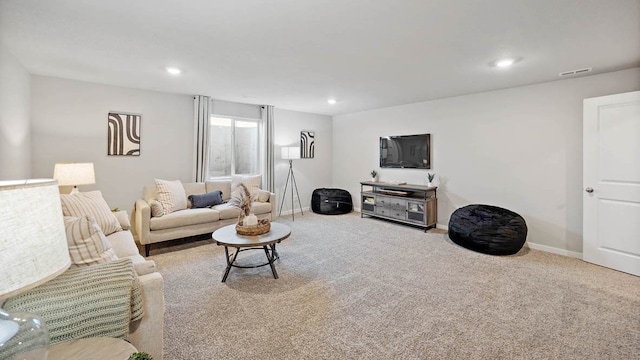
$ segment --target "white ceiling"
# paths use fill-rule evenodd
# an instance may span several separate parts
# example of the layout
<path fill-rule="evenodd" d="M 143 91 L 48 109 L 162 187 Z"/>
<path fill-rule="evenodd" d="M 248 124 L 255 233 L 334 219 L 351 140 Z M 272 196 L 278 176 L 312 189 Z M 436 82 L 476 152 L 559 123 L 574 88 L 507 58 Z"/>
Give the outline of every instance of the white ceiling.
<path fill-rule="evenodd" d="M 47 0 L 0 0 L 0 41 L 31 73 L 115 85 L 177 93 L 208 95 L 216 99 L 255 104 L 271 104 L 284 109 L 332 115 L 556 80 L 560 72 L 593 66 L 593 74 L 640 66 L 640 0 L 223 0 L 107 0 L 101 1 Z M 506 56 L 522 57 L 511 69 L 499 69 L 488 65 L 494 60 Z M 165 73 L 166 66 L 180 67 L 184 73 L 176 77 Z M 326 104 L 330 96 L 339 100 L 335 105 Z"/>

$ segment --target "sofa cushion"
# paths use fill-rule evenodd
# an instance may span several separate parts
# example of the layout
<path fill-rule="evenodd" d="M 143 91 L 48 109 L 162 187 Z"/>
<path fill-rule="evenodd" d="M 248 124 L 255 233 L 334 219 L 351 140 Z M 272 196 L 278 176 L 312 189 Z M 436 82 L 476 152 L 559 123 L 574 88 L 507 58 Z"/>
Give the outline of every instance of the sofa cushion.
<path fill-rule="evenodd" d="M 201 195 L 206 193 L 206 187 L 204 183 L 200 183 L 196 182 L 197 183 L 182 183 L 183 188 L 184 186 L 186 197 L 187 195 L 187 208 L 192 208 L 193 206 L 191 201 L 190 198 L 191 195 Z"/>
<path fill-rule="evenodd" d="M 157 270 L 155 262 L 151 260 L 147 260 L 139 254 L 139 250 L 135 243 L 133 236 L 130 231 L 119 231 L 107 236 L 107 239 L 113 248 L 117 257 L 121 259 L 126 258 L 131 259 L 137 274 L 139 276 L 155 272 Z"/>
<path fill-rule="evenodd" d="M 187 209 L 187 199 L 185 190 L 180 180 L 170 181 L 158 179 L 155 179 L 158 195 L 158 201 L 163 205 L 163 214 L 166 215 L 179 210 Z"/>
<path fill-rule="evenodd" d="M 182 183 L 182 185 L 185 191 L 187 197 L 190 195 L 199 195 L 203 194 L 207 192 L 205 183 L 197 182 L 195 183 Z"/>
<path fill-rule="evenodd" d="M 238 218 L 241 212 L 240 208 L 234 206 L 228 203 L 223 204 L 217 205 L 212 207 L 212 209 L 218 211 L 220 220 L 224 220 L 229 219 Z"/>
<path fill-rule="evenodd" d="M 116 232 L 106 237 L 119 259 L 120 258 L 130 257 L 132 256 L 139 255 L 139 250 L 135 243 L 133 236 L 131 232 L 127 230 Z"/>
<path fill-rule="evenodd" d="M 188 199 L 191 201 L 191 208 L 201 208 L 215 206 L 223 203 L 221 190 L 211 192 L 199 195 L 189 195 Z"/>
<path fill-rule="evenodd" d="M 73 266 L 77 267 L 110 262 L 118 259 L 114 250 L 96 222 L 90 215 L 79 217 L 64 216 L 64 222 L 70 258 Z"/>
<path fill-rule="evenodd" d="M 88 192 L 83 192 L 75 194 L 60 194 L 63 212 L 64 216 L 82 217 L 86 215 L 90 215 L 95 220 L 102 231 L 106 235 L 122 230 L 119 221 L 111 211 L 105 200 L 104 200 L 100 190 Z"/>
<path fill-rule="evenodd" d="M 259 173 L 258 175 L 232 175 L 231 190 L 233 191 L 241 182 L 245 185 L 250 192 L 256 191 L 260 188 L 262 177 Z"/>
<path fill-rule="evenodd" d="M 205 182 L 206 192 L 221 191 L 223 200 L 228 200 L 231 195 L 231 180 L 210 180 Z"/>
<path fill-rule="evenodd" d="M 157 186 L 156 188 L 155 181 L 152 185 L 148 185 L 143 187 L 143 198 L 148 204 L 151 200 L 158 199 Z"/>
<path fill-rule="evenodd" d="M 184 226 L 195 225 L 204 223 L 218 221 L 220 218 L 220 212 L 207 208 L 198 208 L 196 209 L 187 209 L 174 212 L 163 216 L 150 219 L 150 230 L 157 230 L 170 229 Z"/>
<path fill-rule="evenodd" d="M 263 214 L 270 213 L 272 209 L 272 204 L 271 204 L 267 202 L 252 202 L 251 207 L 251 212 L 257 215 Z"/>

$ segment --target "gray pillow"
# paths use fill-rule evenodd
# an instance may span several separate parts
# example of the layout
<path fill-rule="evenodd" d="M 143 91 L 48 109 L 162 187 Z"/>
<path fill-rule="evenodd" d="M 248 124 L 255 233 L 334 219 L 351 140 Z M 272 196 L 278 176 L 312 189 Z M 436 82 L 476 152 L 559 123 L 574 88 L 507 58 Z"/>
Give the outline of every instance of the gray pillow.
<path fill-rule="evenodd" d="M 189 195 L 189 199 L 191 202 L 193 208 L 200 208 L 209 207 L 221 204 L 225 201 L 222 200 L 222 192 L 218 190 L 219 191 L 215 191 L 199 195 Z"/>

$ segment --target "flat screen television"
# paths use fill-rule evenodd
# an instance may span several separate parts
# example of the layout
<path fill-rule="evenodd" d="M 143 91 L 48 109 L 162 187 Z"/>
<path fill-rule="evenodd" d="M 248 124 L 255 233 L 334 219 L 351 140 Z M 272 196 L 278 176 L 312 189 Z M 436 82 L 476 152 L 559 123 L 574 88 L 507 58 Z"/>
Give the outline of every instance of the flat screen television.
<path fill-rule="evenodd" d="M 405 168 L 430 169 L 431 165 L 430 134 L 421 134 L 417 135 L 389 136 L 384 137 L 380 137 L 380 168 Z"/>

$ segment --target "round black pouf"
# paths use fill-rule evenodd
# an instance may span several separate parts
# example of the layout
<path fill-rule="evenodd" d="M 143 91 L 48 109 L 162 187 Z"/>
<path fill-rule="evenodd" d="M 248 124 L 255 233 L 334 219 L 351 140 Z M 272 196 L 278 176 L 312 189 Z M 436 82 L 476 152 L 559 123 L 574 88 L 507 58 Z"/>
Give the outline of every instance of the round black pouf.
<path fill-rule="evenodd" d="M 458 209 L 451 215 L 448 227 L 448 235 L 453 242 L 468 249 L 487 254 L 496 255 L 509 255 L 517 253 L 525 243 L 527 234 L 527 226 L 525 220 L 515 212 L 497 206 L 473 204 Z"/>

